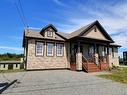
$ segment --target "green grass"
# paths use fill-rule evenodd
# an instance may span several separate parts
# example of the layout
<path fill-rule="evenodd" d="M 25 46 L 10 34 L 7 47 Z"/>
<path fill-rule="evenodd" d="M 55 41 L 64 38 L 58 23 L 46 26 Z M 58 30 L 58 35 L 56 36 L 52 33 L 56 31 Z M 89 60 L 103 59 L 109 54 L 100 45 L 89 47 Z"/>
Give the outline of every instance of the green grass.
<path fill-rule="evenodd" d="M 113 71 L 114 72 L 110 71 L 113 73 L 109 74 L 106 74 L 96 75 L 102 78 L 110 79 L 117 82 L 126 83 L 127 85 L 127 68 L 121 68 L 121 69 Z"/>
<path fill-rule="evenodd" d="M 23 69 L 18 69 L 16 70 L 4 70 L 0 71 L 0 73 L 12 73 L 21 72 L 25 72 L 25 70 Z"/>

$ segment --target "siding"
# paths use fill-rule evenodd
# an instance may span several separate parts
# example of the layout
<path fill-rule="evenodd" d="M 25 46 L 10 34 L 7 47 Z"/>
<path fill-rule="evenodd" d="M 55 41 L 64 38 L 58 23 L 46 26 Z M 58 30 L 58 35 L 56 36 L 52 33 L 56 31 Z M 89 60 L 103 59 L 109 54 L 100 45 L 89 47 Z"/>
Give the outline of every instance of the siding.
<path fill-rule="evenodd" d="M 52 57 L 48 57 L 46 54 L 46 41 L 45 43 L 44 56 L 36 56 L 35 53 L 35 47 L 36 41 L 41 41 L 45 42 L 43 40 L 39 40 L 31 39 L 29 40 L 28 41 L 28 50 L 27 61 L 27 65 L 26 69 L 28 70 L 39 69 L 48 69 L 67 68 L 69 67 L 68 62 L 69 64 L 69 57 L 68 57 L 69 55 L 67 51 L 69 50 L 68 45 L 68 43 L 64 43 L 64 56 L 60 57 L 57 57 L 56 54 L 56 48 L 55 46 L 54 52 L 54 56 Z M 53 41 L 49 41 L 54 43 L 56 42 Z"/>

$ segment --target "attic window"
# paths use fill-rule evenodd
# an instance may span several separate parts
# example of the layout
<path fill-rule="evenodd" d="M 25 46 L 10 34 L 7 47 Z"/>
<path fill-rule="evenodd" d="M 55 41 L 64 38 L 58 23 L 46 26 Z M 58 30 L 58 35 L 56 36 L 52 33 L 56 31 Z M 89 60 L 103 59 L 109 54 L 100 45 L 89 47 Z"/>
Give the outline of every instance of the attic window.
<path fill-rule="evenodd" d="M 47 36 L 49 37 L 53 37 L 53 33 L 52 29 L 48 29 L 47 32 Z"/>

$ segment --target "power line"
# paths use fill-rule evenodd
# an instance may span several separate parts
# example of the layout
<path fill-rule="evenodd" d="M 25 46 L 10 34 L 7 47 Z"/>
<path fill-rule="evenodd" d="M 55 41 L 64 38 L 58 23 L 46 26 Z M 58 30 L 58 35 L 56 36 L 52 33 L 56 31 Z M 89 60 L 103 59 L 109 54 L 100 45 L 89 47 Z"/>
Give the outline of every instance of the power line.
<path fill-rule="evenodd" d="M 26 19 L 24 13 L 22 5 L 20 0 L 18 0 L 19 2 L 19 6 L 21 10 L 22 15 L 24 19 L 25 23 L 27 26 L 28 27 L 29 27 Z"/>
<path fill-rule="evenodd" d="M 26 21 L 23 10 L 20 0 L 19 0 L 19 4 L 21 6 L 18 6 L 18 5 L 15 1 L 14 3 L 18 12 L 19 15 L 24 26 L 24 27 L 28 27 L 27 21 Z"/>

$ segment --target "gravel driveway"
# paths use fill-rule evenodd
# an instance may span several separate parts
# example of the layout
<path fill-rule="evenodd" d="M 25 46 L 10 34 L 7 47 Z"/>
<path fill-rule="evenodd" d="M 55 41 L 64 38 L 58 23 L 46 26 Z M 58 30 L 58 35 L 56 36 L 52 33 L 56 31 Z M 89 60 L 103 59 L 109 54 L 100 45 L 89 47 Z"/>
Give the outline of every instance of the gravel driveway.
<path fill-rule="evenodd" d="M 12 85 L 1 94 L 4 95 L 127 95 L 127 85 L 121 84 L 116 82 L 112 82 L 111 80 L 102 79 L 95 76 L 95 74 L 82 72 L 78 72 L 66 70 L 49 70 L 45 71 L 32 71 L 24 72 L 12 73 L 4 74 L 4 77 L 1 73 L 0 76 L 0 82 L 2 83 L 15 80 L 16 79 L 17 79 L 22 83 L 15 83 Z"/>

